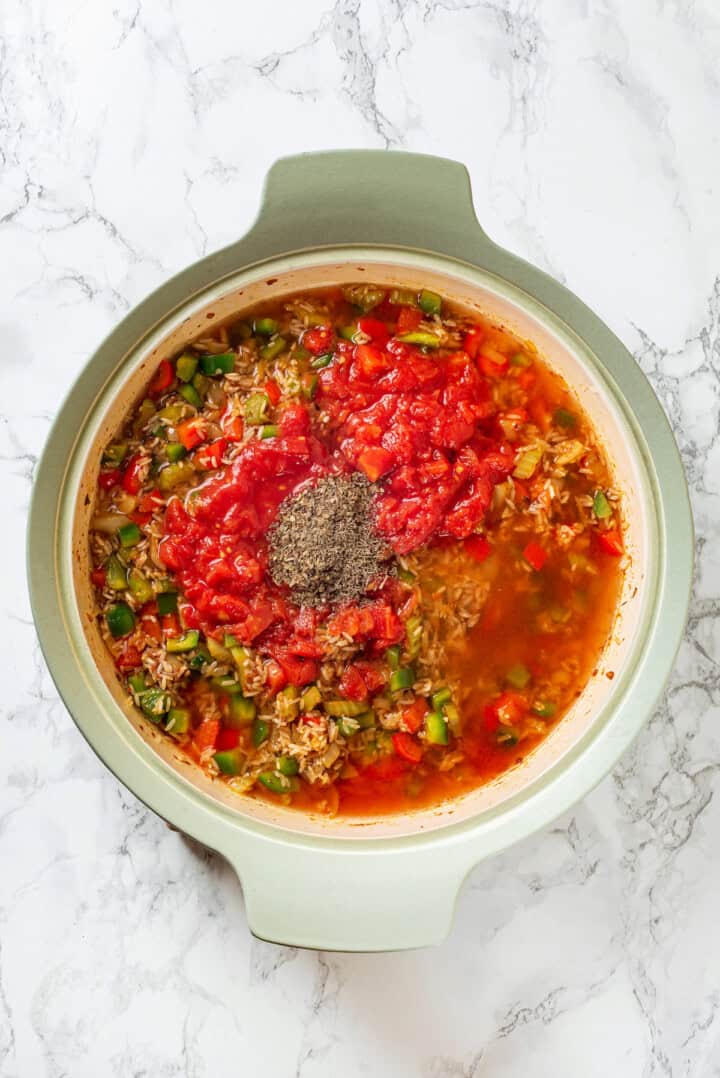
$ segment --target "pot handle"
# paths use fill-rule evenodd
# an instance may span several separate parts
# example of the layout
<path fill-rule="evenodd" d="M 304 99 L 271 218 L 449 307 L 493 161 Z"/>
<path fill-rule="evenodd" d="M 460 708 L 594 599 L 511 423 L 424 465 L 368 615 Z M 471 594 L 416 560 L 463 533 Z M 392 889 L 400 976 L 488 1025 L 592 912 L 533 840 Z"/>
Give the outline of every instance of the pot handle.
<path fill-rule="evenodd" d="M 454 847 L 420 850 L 395 844 L 370 850 L 361 838 L 316 845 L 311 839 L 299 844 L 274 841 L 267 833 L 263 836 L 237 835 L 230 848 L 223 851 L 240 878 L 250 930 L 257 937 L 278 944 L 324 950 L 372 952 L 418 948 L 441 942 L 450 933 L 458 891 L 470 866 Z"/>
<path fill-rule="evenodd" d="M 349 244 L 400 246 L 439 253 L 472 262 L 476 261 L 481 247 L 497 249 L 481 229 L 474 212 L 468 170 L 458 162 L 435 156 L 387 150 L 347 150 L 304 154 L 277 160 L 267 175 L 260 213 L 244 241 L 267 257 L 302 249 Z"/>

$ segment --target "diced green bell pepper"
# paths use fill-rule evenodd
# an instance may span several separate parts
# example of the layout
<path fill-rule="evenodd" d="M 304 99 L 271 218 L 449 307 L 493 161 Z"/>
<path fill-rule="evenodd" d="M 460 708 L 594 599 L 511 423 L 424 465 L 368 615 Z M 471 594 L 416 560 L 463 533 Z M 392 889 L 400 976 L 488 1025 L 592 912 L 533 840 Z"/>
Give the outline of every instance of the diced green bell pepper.
<path fill-rule="evenodd" d="M 354 337 L 357 332 L 357 324 L 350 324 L 337 329 L 337 335 L 346 340 L 353 341 Z"/>
<path fill-rule="evenodd" d="M 521 663 L 516 663 L 507 670 L 505 679 L 508 685 L 517 690 L 522 690 L 527 686 L 531 679 L 531 674 L 527 666 Z"/>
<path fill-rule="evenodd" d="M 324 710 L 328 715 L 336 717 L 345 716 L 353 717 L 363 713 L 367 708 L 367 704 L 361 701 L 341 700 L 326 700 L 323 705 Z"/>
<path fill-rule="evenodd" d="M 157 598 L 158 612 L 160 616 L 164 616 L 176 613 L 178 608 L 178 595 L 176 591 L 166 591 L 158 593 Z"/>
<path fill-rule="evenodd" d="M 267 439 L 277 437 L 279 433 L 279 425 L 269 424 L 267 425 L 263 425 L 260 429 L 260 435 L 261 439 Z"/>
<path fill-rule="evenodd" d="M 135 615 L 129 606 L 126 603 L 120 602 L 111 606 L 106 613 L 106 622 L 111 635 L 115 638 L 120 638 L 128 635 L 135 629 Z"/>
<path fill-rule="evenodd" d="M 390 684 L 390 688 L 391 692 L 399 692 L 411 688 L 416 679 L 415 669 L 411 667 L 401 667 L 391 673 Z"/>
<path fill-rule="evenodd" d="M 270 337 L 278 331 L 278 324 L 276 320 L 268 317 L 255 320 L 253 327 L 254 332 L 261 336 Z"/>
<path fill-rule="evenodd" d="M 166 644 L 167 651 L 170 653 L 180 653 L 192 650 L 198 645 L 200 637 L 199 631 L 194 629 L 189 629 L 180 635 L 175 637 L 168 637 Z"/>
<path fill-rule="evenodd" d="M 165 725 L 165 731 L 175 736 L 179 736 L 187 733 L 190 725 L 190 711 L 185 708 L 170 708 Z"/>
<path fill-rule="evenodd" d="M 276 758 L 276 768 L 283 776 L 290 777 L 298 774 L 299 770 L 299 763 L 294 757 L 288 756 L 280 756 Z"/>
<path fill-rule="evenodd" d="M 570 411 L 561 407 L 556 410 L 553 416 L 553 419 L 556 424 L 566 429 L 573 429 L 577 423 L 577 417 Z"/>
<path fill-rule="evenodd" d="M 610 516 L 612 512 L 610 504 L 605 494 L 602 490 L 597 490 L 594 495 L 593 506 L 594 515 L 599 519 L 604 519 Z"/>
<path fill-rule="evenodd" d="M 425 718 L 425 729 L 427 741 L 433 744 L 448 745 L 448 729 L 446 720 L 438 711 L 434 711 L 427 714 Z"/>
<path fill-rule="evenodd" d="M 552 718 L 556 712 L 556 706 L 552 701 L 546 700 L 539 700 L 534 702 L 531 708 L 532 713 L 537 716 L 544 719 Z"/>
<path fill-rule="evenodd" d="M 175 403 L 166 406 L 157 412 L 156 417 L 159 420 L 166 420 L 169 425 L 173 426 L 177 425 L 188 412 L 185 404 Z"/>
<path fill-rule="evenodd" d="M 400 665 L 402 650 L 399 645 L 393 645 L 385 650 L 385 659 L 392 670 L 397 670 Z"/>
<path fill-rule="evenodd" d="M 421 290 L 419 297 L 418 304 L 420 308 L 425 314 L 432 315 L 440 315 L 442 307 L 442 301 L 441 296 L 433 292 L 426 290 Z"/>
<path fill-rule="evenodd" d="M 190 383 L 195 374 L 198 366 L 198 358 L 190 353 L 183 353 L 176 361 L 175 369 L 178 379 L 184 383 Z"/>
<path fill-rule="evenodd" d="M 275 360 L 287 347 L 287 343 L 285 339 L 281 337 L 275 337 L 260 349 L 260 354 L 261 358 L 267 361 Z"/>
<path fill-rule="evenodd" d="M 159 722 L 164 715 L 168 713 L 172 704 L 172 700 L 170 694 L 158 688 L 155 688 L 147 690 L 139 695 L 139 701 L 142 711 L 154 722 Z"/>
<path fill-rule="evenodd" d="M 267 721 L 256 717 L 253 723 L 251 736 L 253 745 L 256 749 L 268 739 L 270 732 L 270 727 Z"/>
<path fill-rule="evenodd" d="M 391 290 L 388 298 L 390 303 L 394 305 L 417 307 L 417 298 L 416 294 L 409 290 L 396 288 Z"/>
<path fill-rule="evenodd" d="M 144 672 L 132 673 L 128 678 L 128 684 L 134 693 L 139 694 L 147 689 L 147 684 Z"/>
<path fill-rule="evenodd" d="M 265 421 L 270 403 L 267 394 L 261 392 L 250 394 L 245 403 L 244 412 L 245 420 L 247 424 L 255 426 L 262 425 Z"/>
<path fill-rule="evenodd" d="M 415 330 L 402 334 L 397 337 L 400 342 L 410 344 L 431 348 L 435 348 L 439 346 L 440 342 L 440 338 L 430 332 L 421 330 Z"/>
<path fill-rule="evenodd" d="M 363 285 L 359 284 L 345 287 L 343 291 L 344 298 L 357 307 L 358 307 L 365 313 L 371 310 L 379 304 L 385 298 L 385 291 L 370 285 Z"/>
<path fill-rule="evenodd" d="M 122 548 L 129 548 L 138 544 L 141 539 L 141 532 L 139 527 L 136 523 L 132 522 L 118 529 L 118 535 Z"/>
<path fill-rule="evenodd" d="M 314 684 L 306 689 L 301 698 L 301 707 L 302 711 L 307 712 L 314 710 L 322 702 L 322 695 L 319 689 Z"/>
<path fill-rule="evenodd" d="M 233 352 L 211 355 L 207 355 L 201 356 L 199 362 L 201 372 L 207 376 L 211 377 L 220 374 L 229 374 L 234 370 L 235 362 L 235 356 Z"/>
<path fill-rule="evenodd" d="M 105 450 L 102 457 L 103 463 L 117 467 L 123 462 L 127 454 L 128 448 L 128 444 L 119 442 L 109 445 Z"/>
<path fill-rule="evenodd" d="M 127 571 L 125 567 L 116 555 L 111 555 L 108 560 L 105 567 L 107 586 L 116 591 L 125 590 L 128 584 Z"/>
<path fill-rule="evenodd" d="M 166 454 L 168 459 L 171 463 L 175 463 L 183 459 L 187 455 L 187 451 L 183 445 L 178 442 L 169 442 L 166 447 Z"/>
<path fill-rule="evenodd" d="M 207 636 L 207 646 L 213 660 L 222 663 L 230 663 L 232 660 L 231 652 L 212 636 Z"/>
<path fill-rule="evenodd" d="M 349 738 L 355 735 L 360 730 L 360 726 L 357 718 L 353 717 L 342 717 L 337 720 L 337 727 L 340 734 L 345 738 Z"/>
<path fill-rule="evenodd" d="M 227 716 L 225 720 L 227 725 L 234 729 L 240 729 L 252 723 L 256 716 L 257 710 L 256 705 L 253 699 L 244 697 L 241 693 L 231 694 Z"/>
<path fill-rule="evenodd" d="M 133 568 L 129 571 L 128 582 L 130 591 L 136 601 L 141 605 L 149 601 L 153 598 L 154 594 L 152 586 L 148 579 L 138 570 Z"/>
<path fill-rule="evenodd" d="M 327 352 L 314 356 L 310 363 L 310 367 L 314 370 L 320 370 L 330 365 L 333 359 L 333 353 Z"/>
<path fill-rule="evenodd" d="M 432 694 L 431 701 L 434 710 L 439 711 L 451 700 L 452 696 L 451 690 L 447 687 L 442 687 Z"/>
<path fill-rule="evenodd" d="M 200 395 L 193 385 L 187 384 L 180 387 L 179 393 L 188 404 L 198 410 L 202 408 L 203 402 Z"/>
<path fill-rule="evenodd" d="M 198 371 L 192 378 L 192 386 L 197 392 L 201 399 L 206 396 L 211 384 L 211 380 Z"/>
<path fill-rule="evenodd" d="M 213 759 L 222 773 L 231 776 L 235 776 L 239 775 L 243 772 L 246 761 L 246 755 L 239 747 L 214 753 Z"/>
<path fill-rule="evenodd" d="M 290 777 L 282 774 L 278 771 L 269 771 L 261 773 L 258 777 L 259 781 L 270 791 L 277 794 L 285 794 L 291 792 L 297 787 L 297 783 Z"/>
<path fill-rule="evenodd" d="M 189 460 L 183 460 L 176 463 L 167 464 L 159 473 L 158 478 L 158 485 L 161 491 L 166 492 L 171 490 L 182 483 L 189 482 L 195 474 L 195 468 Z"/>
<path fill-rule="evenodd" d="M 220 693 L 232 695 L 238 694 L 242 694 L 242 687 L 236 679 L 231 675 L 221 675 L 210 678 L 210 686 L 216 691 Z"/>

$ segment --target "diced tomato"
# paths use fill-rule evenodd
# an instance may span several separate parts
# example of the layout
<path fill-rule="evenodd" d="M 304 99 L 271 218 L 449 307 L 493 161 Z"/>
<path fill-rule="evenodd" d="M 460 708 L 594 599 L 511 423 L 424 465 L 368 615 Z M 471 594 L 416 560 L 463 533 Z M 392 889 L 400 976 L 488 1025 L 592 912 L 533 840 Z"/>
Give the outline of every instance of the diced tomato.
<path fill-rule="evenodd" d="M 285 655 L 280 658 L 279 662 L 285 676 L 287 683 L 299 687 L 310 683 L 316 680 L 318 671 L 317 663 L 311 659 L 303 658 L 292 655 Z"/>
<path fill-rule="evenodd" d="M 146 525 L 150 522 L 152 515 L 151 513 L 143 513 L 135 510 L 128 513 L 127 515 L 130 520 L 142 527 Z"/>
<path fill-rule="evenodd" d="M 548 553 L 544 548 L 534 541 L 530 541 L 525 547 L 523 551 L 523 556 L 527 563 L 536 571 L 540 571 L 543 567 L 548 557 Z"/>
<path fill-rule="evenodd" d="M 101 589 L 105 587 L 107 574 L 105 568 L 101 566 L 92 570 L 91 575 L 91 579 L 94 586 Z"/>
<path fill-rule="evenodd" d="M 108 491 L 120 483 L 122 476 L 120 469 L 115 468 L 99 472 L 98 483 L 102 490 Z"/>
<path fill-rule="evenodd" d="M 269 690 L 273 695 L 277 693 L 287 685 L 288 681 L 286 673 L 280 663 L 273 659 L 271 659 L 265 663 L 265 679 Z"/>
<path fill-rule="evenodd" d="M 477 357 L 477 363 L 482 373 L 488 377 L 493 378 L 499 378 L 506 372 L 508 365 L 508 357 L 488 347 L 483 347 L 480 351 Z"/>
<path fill-rule="evenodd" d="M 176 429 L 179 440 L 186 450 L 190 451 L 206 440 L 207 434 L 204 428 L 202 421 L 197 418 L 191 418 L 179 424 Z"/>
<path fill-rule="evenodd" d="M 194 734 L 192 743 L 197 753 L 202 754 L 208 750 L 215 747 L 220 729 L 220 720 L 215 718 L 206 718 L 197 729 Z"/>
<path fill-rule="evenodd" d="M 278 384 L 275 380 L 271 379 L 264 384 L 262 388 L 269 400 L 272 406 L 276 406 L 279 402 L 281 398 L 281 390 Z"/>
<path fill-rule="evenodd" d="M 230 414 L 226 414 L 221 420 L 221 426 L 227 440 L 231 442 L 241 442 L 244 434 L 244 423 L 242 417 Z"/>
<path fill-rule="evenodd" d="M 156 373 L 148 389 L 148 394 L 152 397 L 157 397 L 161 395 L 169 388 L 173 381 L 175 376 L 174 369 L 169 361 L 163 360 L 160 364 Z"/>
<path fill-rule="evenodd" d="M 396 754 L 384 756 L 376 762 L 369 765 L 361 772 L 363 777 L 386 781 L 390 781 L 402 775 L 407 769 L 407 762 Z"/>
<path fill-rule="evenodd" d="M 387 672 L 385 666 L 374 662 L 363 660 L 359 660 L 354 663 L 355 668 L 361 675 L 369 693 L 372 694 L 384 687 L 388 679 Z"/>
<path fill-rule="evenodd" d="M 227 445 L 227 438 L 221 437 L 210 443 L 205 445 L 198 449 L 194 456 L 194 461 L 202 468 L 206 470 L 212 470 L 220 467 Z"/>
<path fill-rule="evenodd" d="M 624 548 L 621 534 L 618 529 L 614 529 L 598 533 L 598 541 L 600 546 L 603 551 L 615 557 L 621 556 L 624 552 Z"/>
<path fill-rule="evenodd" d="M 219 731 L 215 744 L 216 751 L 222 751 L 235 748 L 238 744 L 240 739 L 240 731 L 226 727 L 222 727 Z"/>
<path fill-rule="evenodd" d="M 408 732 L 411 734 L 417 733 L 422 726 L 425 717 L 429 710 L 427 703 L 423 698 L 418 697 L 414 702 L 403 710 L 402 715 L 402 721 Z"/>
<path fill-rule="evenodd" d="M 311 354 L 318 355 L 330 351 L 334 338 L 334 332 L 331 326 L 327 325 L 308 328 L 304 333 L 302 339 L 302 344 Z"/>
<path fill-rule="evenodd" d="M 368 695 L 368 687 L 360 671 L 355 665 L 351 665 L 346 668 L 339 683 L 339 690 L 341 695 L 350 700 L 357 701 L 361 701 L 367 699 Z"/>
<path fill-rule="evenodd" d="M 483 536 L 478 535 L 470 537 L 464 541 L 464 550 L 476 561 L 481 562 L 485 561 L 491 552 L 491 547 L 489 541 Z"/>
<path fill-rule="evenodd" d="M 416 764 L 420 762 L 423 755 L 423 751 L 421 745 L 408 733 L 400 731 L 393 734 L 392 739 L 394 749 L 397 755 L 411 764 Z"/>
<path fill-rule="evenodd" d="M 126 492 L 134 495 L 138 493 L 142 485 L 139 474 L 144 465 L 143 459 L 140 454 L 133 454 L 128 461 L 122 476 L 122 487 Z"/>
<path fill-rule="evenodd" d="M 375 482 L 385 474 L 393 467 L 394 461 L 392 454 L 381 447 L 372 447 L 363 451 L 358 458 L 357 464 L 371 482 Z"/>
<path fill-rule="evenodd" d="M 423 314 L 421 310 L 415 307 L 406 306 L 402 306 L 399 311 L 397 322 L 397 335 L 401 335 L 411 332 L 417 328 L 423 318 Z"/>
<path fill-rule="evenodd" d="M 366 317 L 358 319 L 358 327 L 359 331 L 370 338 L 371 340 L 380 344 L 384 344 L 389 339 L 389 330 L 386 323 L 378 319 L 370 317 Z"/>

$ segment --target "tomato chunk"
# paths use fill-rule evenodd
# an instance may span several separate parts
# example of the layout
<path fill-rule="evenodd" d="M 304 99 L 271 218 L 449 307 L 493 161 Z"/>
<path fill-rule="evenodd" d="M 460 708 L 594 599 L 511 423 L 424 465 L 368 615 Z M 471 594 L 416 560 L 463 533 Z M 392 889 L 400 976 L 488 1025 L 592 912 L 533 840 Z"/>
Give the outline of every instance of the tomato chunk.
<path fill-rule="evenodd" d="M 526 562 L 536 571 L 540 571 L 543 567 L 548 557 L 548 553 L 541 545 L 534 541 L 530 541 L 525 547 L 523 551 L 523 556 Z"/>
<path fill-rule="evenodd" d="M 624 549 L 621 533 L 616 529 L 599 532 L 598 539 L 599 545 L 604 552 L 612 556 L 617 557 L 622 556 Z"/>

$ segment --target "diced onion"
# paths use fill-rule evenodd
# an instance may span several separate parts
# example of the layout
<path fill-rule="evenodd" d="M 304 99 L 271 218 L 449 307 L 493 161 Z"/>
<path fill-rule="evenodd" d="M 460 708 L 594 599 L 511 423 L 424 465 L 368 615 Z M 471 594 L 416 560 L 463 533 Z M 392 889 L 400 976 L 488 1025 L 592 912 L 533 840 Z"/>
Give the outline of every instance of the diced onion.
<path fill-rule="evenodd" d="M 120 513 L 101 513 L 96 515 L 92 518 L 91 525 L 91 529 L 97 531 L 107 534 L 113 534 L 126 525 L 131 523 L 130 519 L 125 515 Z"/>

